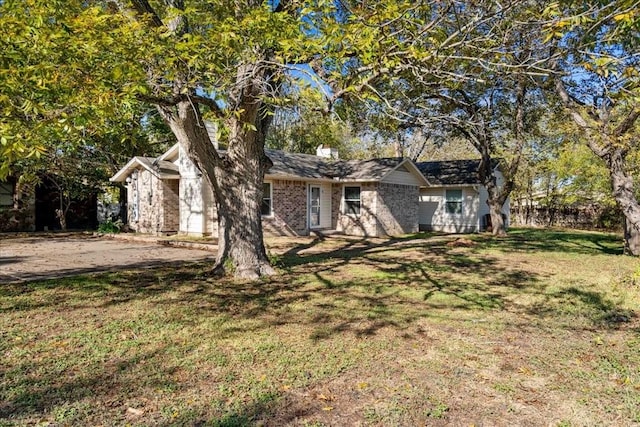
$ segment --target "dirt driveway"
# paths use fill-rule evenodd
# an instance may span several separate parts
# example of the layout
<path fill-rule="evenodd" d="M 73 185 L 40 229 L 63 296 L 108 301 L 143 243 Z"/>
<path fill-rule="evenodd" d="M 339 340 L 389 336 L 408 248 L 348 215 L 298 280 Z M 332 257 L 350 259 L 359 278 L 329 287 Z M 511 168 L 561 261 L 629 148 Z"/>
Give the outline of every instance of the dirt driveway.
<path fill-rule="evenodd" d="M 112 239 L 84 234 L 43 234 L 23 237 L 13 237 L 0 236 L 0 284 L 34 280 L 131 268 L 150 268 L 158 265 L 183 261 L 197 261 L 214 258 L 216 252 L 164 245 L 152 240 L 145 241 Z"/>

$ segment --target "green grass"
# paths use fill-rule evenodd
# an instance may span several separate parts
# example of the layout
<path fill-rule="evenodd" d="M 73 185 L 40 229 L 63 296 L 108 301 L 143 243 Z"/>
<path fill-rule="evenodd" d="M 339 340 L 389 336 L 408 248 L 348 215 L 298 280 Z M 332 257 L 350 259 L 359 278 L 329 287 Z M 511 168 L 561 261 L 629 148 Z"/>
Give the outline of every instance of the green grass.
<path fill-rule="evenodd" d="M 465 248 L 450 244 L 458 236 L 418 235 L 395 239 L 268 239 L 267 245 L 282 274 L 256 283 L 209 279 L 208 266 L 197 264 L 0 286 L 0 425 L 200 425 L 223 426 L 264 425 L 504 425 L 528 423 L 534 425 L 632 425 L 640 422 L 640 293 L 637 283 L 639 260 L 622 255 L 619 235 L 555 230 L 515 229 L 503 240 L 484 235 L 464 236 L 474 242 Z"/>

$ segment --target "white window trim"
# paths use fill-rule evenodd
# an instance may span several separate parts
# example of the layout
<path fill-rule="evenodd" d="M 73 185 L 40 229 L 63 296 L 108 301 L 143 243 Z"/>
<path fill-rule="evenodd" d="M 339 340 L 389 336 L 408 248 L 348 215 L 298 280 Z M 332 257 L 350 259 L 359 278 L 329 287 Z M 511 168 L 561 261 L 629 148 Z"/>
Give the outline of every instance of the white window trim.
<path fill-rule="evenodd" d="M 443 204 L 444 214 L 450 217 L 462 217 L 464 214 L 464 190 L 461 188 L 451 188 L 447 189 L 444 189 L 443 200 Z M 458 190 L 461 192 L 460 205 L 460 213 L 451 213 L 447 211 L 447 191 L 451 191 L 450 190 L 454 191 Z"/>
<path fill-rule="evenodd" d="M 343 185 L 342 188 L 341 210 L 341 214 L 344 215 L 354 217 L 359 217 L 362 213 L 363 206 L 362 201 L 362 186 L 357 184 L 352 184 L 354 185 Z M 347 187 L 355 187 L 359 188 L 360 192 L 360 209 L 358 214 L 351 213 L 347 211 L 345 193 L 345 191 Z"/>
<path fill-rule="evenodd" d="M 322 195 L 323 189 L 321 183 L 310 183 L 307 187 L 307 224 L 308 228 L 313 229 L 322 228 Z M 312 188 L 319 188 L 319 204 L 320 202 L 319 209 L 320 207 L 319 216 L 320 220 L 318 225 L 314 226 L 311 225 L 311 212 Z"/>
<path fill-rule="evenodd" d="M 264 214 L 260 214 L 264 217 L 272 217 L 274 216 L 273 195 L 273 182 L 271 181 L 264 181 L 263 184 L 269 184 L 269 191 L 270 209 L 270 213 L 266 215 Z M 265 199 L 264 194 L 263 195 L 262 202 Z M 262 207 L 262 203 L 261 201 L 261 205 Z M 261 211 L 262 213 L 262 208 Z"/>

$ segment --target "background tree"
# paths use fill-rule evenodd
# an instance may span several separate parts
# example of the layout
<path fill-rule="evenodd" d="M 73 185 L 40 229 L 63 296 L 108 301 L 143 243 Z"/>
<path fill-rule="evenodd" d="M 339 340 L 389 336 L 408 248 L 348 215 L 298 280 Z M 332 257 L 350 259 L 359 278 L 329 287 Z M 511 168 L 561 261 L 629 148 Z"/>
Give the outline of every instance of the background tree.
<path fill-rule="evenodd" d="M 501 210 L 513 188 L 524 148 L 535 131 L 540 107 L 544 101 L 538 88 L 539 78 L 544 75 L 545 48 L 542 42 L 542 27 L 539 18 L 544 3 L 536 1 L 496 3 L 479 1 L 472 4 L 458 4 L 443 11 L 445 18 L 441 21 L 436 38 L 457 40 L 442 51 L 442 61 L 434 63 L 428 58 L 411 58 L 396 79 L 377 89 L 380 96 L 364 100 L 369 104 L 368 110 L 381 117 L 382 129 L 409 127 L 447 131 L 449 138 L 464 138 L 474 147 L 480 160 L 479 179 L 489 192 L 488 201 L 494 234 L 500 235 L 506 232 Z M 499 159 L 505 182 L 499 186 L 494 169 Z M 472 43 L 463 42 L 458 38 L 461 34 Z"/>
<path fill-rule="evenodd" d="M 636 1 L 620 0 L 611 2 L 598 1 L 553 3 L 546 13 L 554 20 L 548 25 L 549 39 L 563 55 L 554 64 L 556 68 L 555 90 L 585 142 L 594 154 L 603 161 L 609 171 L 612 193 L 625 216 L 625 251 L 636 256 L 640 255 L 640 204 L 635 196 L 633 171 L 629 164 L 629 156 L 640 148 L 640 66 L 640 57 L 638 53 L 640 45 L 640 3 Z"/>
<path fill-rule="evenodd" d="M 274 113 L 271 129 L 266 138 L 266 147 L 296 153 L 316 154 L 317 146 L 322 145 L 329 146 L 338 150 L 340 158 L 348 159 L 352 157 L 352 152 L 355 142 L 349 124 L 339 118 L 336 114 L 323 112 L 323 100 L 319 98 L 317 93 L 311 93 L 305 96 L 303 92 L 291 95 L 296 97 L 290 106 L 277 108 Z"/>

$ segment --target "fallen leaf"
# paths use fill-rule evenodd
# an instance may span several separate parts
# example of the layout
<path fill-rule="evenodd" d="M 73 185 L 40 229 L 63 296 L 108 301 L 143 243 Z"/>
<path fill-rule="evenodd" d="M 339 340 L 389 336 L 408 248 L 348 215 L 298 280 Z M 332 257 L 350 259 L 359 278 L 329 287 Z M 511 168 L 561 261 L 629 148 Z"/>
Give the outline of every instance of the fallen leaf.
<path fill-rule="evenodd" d="M 128 407 L 127 410 L 127 412 L 134 415 L 139 416 L 144 414 L 144 410 L 139 409 L 130 407 Z"/>

